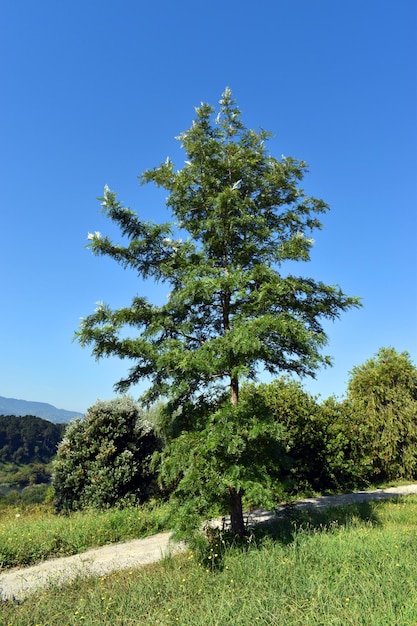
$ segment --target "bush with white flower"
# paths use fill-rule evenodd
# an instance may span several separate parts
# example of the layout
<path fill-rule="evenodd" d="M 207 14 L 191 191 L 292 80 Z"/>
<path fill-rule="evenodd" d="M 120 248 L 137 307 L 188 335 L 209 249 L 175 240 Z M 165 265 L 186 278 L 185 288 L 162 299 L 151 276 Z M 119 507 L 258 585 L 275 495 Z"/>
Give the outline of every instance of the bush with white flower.
<path fill-rule="evenodd" d="M 71 511 L 90 507 L 103 508 L 141 503 L 150 497 L 154 484 L 154 476 L 149 467 L 150 458 L 158 446 L 158 441 L 149 422 L 145 420 L 138 405 L 128 395 L 108 401 L 97 401 L 87 412 L 85 418 L 78 418 L 70 423 L 60 444 L 54 464 L 53 480 L 55 509 L 59 512 Z"/>

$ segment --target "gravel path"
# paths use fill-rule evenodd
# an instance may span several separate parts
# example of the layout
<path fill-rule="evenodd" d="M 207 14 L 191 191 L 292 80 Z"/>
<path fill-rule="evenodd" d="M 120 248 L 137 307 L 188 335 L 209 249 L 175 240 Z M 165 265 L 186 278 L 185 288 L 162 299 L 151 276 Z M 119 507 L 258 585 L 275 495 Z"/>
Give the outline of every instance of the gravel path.
<path fill-rule="evenodd" d="M 21 569 L 9 570 L 0 574 L 0 600 L 14 599 L 20 600 L 39 589 L 69 581 L 79 576 L 102 576 L 117 570 L 128 569 L 159 561 L 165 555 L 183 550 L 184 546 L 170 542 L 170 533 L 160 533 L 150 537 L 122 543 L 108 545 L 73 556 L 47 560 L 37 565 Z M 417 493 L 417 484 L 334 496 L 325 496 L 300 500 L 293 506 L 297 508 L 312 507 L 322 509 L 332 506 L 339 506 L 371 500 L 380 500 Z M 260 509 L 250 512 L 247 520 L 251 525 L 272 520 L 276 514 Z M 286 509 L 284 505 L 278 508 L 278 514 Z M 217 525 L 223 523 L 218 520 Z"/>

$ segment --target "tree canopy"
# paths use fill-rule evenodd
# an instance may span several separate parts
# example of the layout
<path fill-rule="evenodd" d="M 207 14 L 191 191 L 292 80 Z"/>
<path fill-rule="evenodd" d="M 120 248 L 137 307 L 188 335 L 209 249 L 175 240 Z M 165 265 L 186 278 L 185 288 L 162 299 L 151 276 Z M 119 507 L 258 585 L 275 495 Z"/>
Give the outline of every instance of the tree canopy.
<path fill-rule="evenodd" d="M 400 477 L 413 478 L 417 473 L 417 370 L 407 352 L 398 353 L 394 348 L 385 347 L 380 349 L 376 355 L 351 371 L 348 386 L 348 396 L 358 417 L 357 421 L 362 424 L 363 436 L 363 446 L 366 450 L 372 463 L 373 472 L 382 479 L 395 479 Z"/>
<path fill-rule="evenodd" d="M 215 431 L 227 421 L 237 430 L 226 435 L 233 440 L 246 431 L 246 444 L 241 441 L 228 461 L 235 470 L 218 472 L 216 498 L 223 489 L 236 532 L 242 532 L 242 497 L 247 489 L 243 460 L 245 446 L 255 446 L 256 436 L 260 446 L 279 445 L 280 435 L 261 409 L 258 415 L 237 408 L 241 382 L 254 380 L 262 369 L 274 375 L 288 372 L 312 376 L 319 367 L 330 364 L 330 358 L 321 352 L 327 341 L 321 322 L 335 319 L 344 311 L 359 304 L 358 298 L 345 295 L 339 287 L 284 272 L 285 261 L 308 261 L 313 243 L 311 233 L 322 226 L 318 217 L 329 209 L 325 202 L 305 194 L 300 184 L 307 171 L 306 163 L 290 157 L 274 158 L 267 149 L 268 132 L 247 129 L 241 119 L 241 113 L 228 87 L 222 96 L 218 112 L 206 103 L 196 108 L 196 117 L 189 129 L 178 137 L 186 154 L 184 166 L 178 170 L 169 158 L 140 177 L 141 183 L 153 183 L 169 192 L 166 202 L 172 221 L 160 224 L 144 221 L 133 211 L 120 203 L 115 193 L 106 186 L 101 200 L 104 212 L 120 229 L 123 239 L 117 244 L 99 233 L 89 235 L 92 253 L 110 257 L 142 278 L 165 283 L 169 286 L 169 297 L 163 305 L 152 304 L 144 295 L 135 296 L 129 306 L 115 310 L 101 303 L 94 313 L 83 319 L 78 335 L 81 346 L 91 345 L 96 358 L 113 355 L 133 361 L 128 375 L 117 383 L 116 390 L 123 391 L 143 379 L 150 383 L 143 400 L 151 402 L 165 395 L 169 400 L 166 410 L 177 423 L 176 433 L 161 460 L 162 465 L 172 459 L 188 437 L 189 456 L 183 455 L 182 466 L 175 464 L 178 474 L 174 482 L 179 488 L 202 448 L 216 438 Z M 199 474 L 201 485 L 200 495 L 204 493 L 204 472 Z M 250 481 L 259 482 L 252 471 Z M 255 417 L 259 426 L 253 429 Z"/>

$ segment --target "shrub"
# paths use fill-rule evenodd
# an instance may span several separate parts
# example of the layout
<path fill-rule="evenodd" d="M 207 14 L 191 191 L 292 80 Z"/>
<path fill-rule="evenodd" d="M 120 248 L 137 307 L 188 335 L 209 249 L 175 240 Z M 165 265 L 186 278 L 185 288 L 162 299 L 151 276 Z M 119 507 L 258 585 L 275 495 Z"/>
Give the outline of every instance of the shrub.
<path fill-rule="evenodd" d="M 46 497 L 49 486 L 48 484 L 35 484 L 24 488 L 21 493 L 21 500 L 26 504 L 39 504 L 44 502 Z"/>
<path fill-rule="evenodd" d="M 99 401 L 89 409 L 84 419 L 78 418 L 70 423 L 59 446 L 53 472 L 54 504 L 57 511 L 69 511 L 88 507 L 103 508 L 141 503 L 147 499 L 151 493 L 154 482 L 154 477 L 149 467 L 150 457 L 159 445 L 150 424 L 142 416 L 139 408 L 130 397 L 124 396 L 110 401 Z"/>

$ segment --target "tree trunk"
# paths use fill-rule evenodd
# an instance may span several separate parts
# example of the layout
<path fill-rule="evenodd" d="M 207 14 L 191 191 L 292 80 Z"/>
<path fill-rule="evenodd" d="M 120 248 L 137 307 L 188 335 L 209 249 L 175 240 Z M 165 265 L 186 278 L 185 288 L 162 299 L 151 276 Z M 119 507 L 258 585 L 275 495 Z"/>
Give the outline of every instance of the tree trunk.
<path fill-rule="evenodd" d="M 244 536 L 246 533 L 246 529 L 243 516 L 242 499 L 242 495 L 240 491 L 236 491 L 233 487 L 229 488 L 229 493 L 230 497 L 229 504 L 231 523 L 231 529 L 233 533 L 240 536 Z"/>
<path fill-rule="evenodd" d="M 242 498 L 242 492 L 233 487 L 229 487 L 229 508 L 231 523 L 231 529 L 233 533 L 240 536 L 244 536 L 246 534 L 246 530 L 243 517 Z M 231 375 L 230 382 L 231 397 L 230 398 L 232 406 L 237 406 L 239 399 L 239 381 L 237 377 L 232 377 Z"/>
<path fill-rule="evenodd" d="M 230 384 L 231 392 L 231 403 L 234 407 L 238 404 L 239 396 L 239 382 L 237 378 L 231 378 Z"/>

